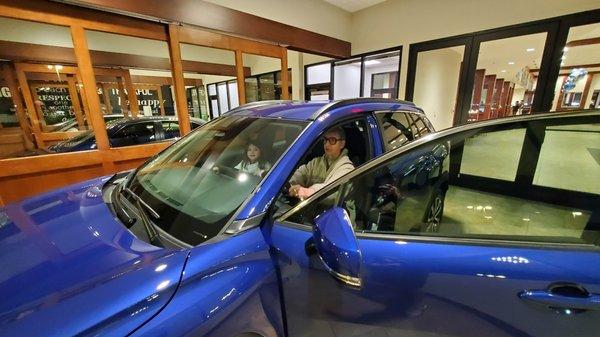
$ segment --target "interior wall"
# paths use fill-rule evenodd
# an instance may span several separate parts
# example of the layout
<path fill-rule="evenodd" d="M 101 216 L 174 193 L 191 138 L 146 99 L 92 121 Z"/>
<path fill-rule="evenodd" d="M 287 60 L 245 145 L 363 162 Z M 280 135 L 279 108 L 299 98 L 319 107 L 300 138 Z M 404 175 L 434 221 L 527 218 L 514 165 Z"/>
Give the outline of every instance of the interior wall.
<path fill-rule="evenodd" d="M 406 83 L 406 75 L 408 64 L 409 44 L 489 29 L 584 11 L 599 8 L 599 0 L 575 0 L 571 1 L 557 0 L 531 0 L 527 1 L 513 0 L 498 1 L 492 0 L 455 0 L 451 1 L 441 0 L 389 0 L 353 13 L 350 32 L 353 55 L 400 45 L 404 45 L 401 70 L 400 93 L 399 97 L 403 99 Z"/>
<path fill-rule="evenodd" d="M 418 62 L 414 95 L 414 102 L 423 109 L 426 115 L 437 130 L 448 128 L 452 126 L 456 99 L 462 54 L 452 49 L 448 48 L 443 50 L 424 52 L 419 55 Z"/>
<path fill-rule="evenodd" d="M 230 0 L 206 0 L 209 2 L 226 7 L 258 16 L 282 23 L 346 41 L 350 41 L 351 37 L 351 13 L 321 0 L 254 0 L 250 1 Z"/>

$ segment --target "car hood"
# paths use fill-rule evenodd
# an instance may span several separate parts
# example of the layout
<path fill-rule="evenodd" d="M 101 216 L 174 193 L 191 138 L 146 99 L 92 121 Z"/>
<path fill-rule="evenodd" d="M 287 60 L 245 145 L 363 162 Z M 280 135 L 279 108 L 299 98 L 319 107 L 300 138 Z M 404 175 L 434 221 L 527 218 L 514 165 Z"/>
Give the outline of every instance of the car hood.
<path fill-rule="evenodd" d="M 0 335 L 58 335 L 95 334 L 126 335 L 140 326 L 164 307 L 173 295 L 179 283 L 188 253 L 184 250 L 172 250 L 156 247 L 140 240 L 115 219 L 102 198 L 101 186 L 109 177 L 105 177 L 70 186 L 19 203 L 11 204 L 0 210 Z"/>

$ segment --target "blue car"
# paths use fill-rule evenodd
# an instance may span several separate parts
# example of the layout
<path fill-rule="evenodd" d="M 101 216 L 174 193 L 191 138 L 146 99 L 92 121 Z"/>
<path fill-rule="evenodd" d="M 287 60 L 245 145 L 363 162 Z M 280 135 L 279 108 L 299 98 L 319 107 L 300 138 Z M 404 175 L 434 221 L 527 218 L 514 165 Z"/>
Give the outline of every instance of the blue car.
<path fill-rule="evenodd" d="M 154 142 L 167 140 L 179 137 L 179 126 L 177 118 L 172 116 L 157 116 L 155 117 L 139 117 L 131 119 L 121 118 L 119 119 L 107 120 L 107 131 L 109 142 L 111 147 L 118 147 L 145 144 Z M 53 145 L 47 148 L 51 152 L 67 152 L 92 150 L 97 148 L 93 131 L 89 130 L 76 136 Z M 192 130 L 205 123 L 204 121 L 193 117 L 190 122 Z"/>
<path fill-rule="evenodd" d="M 599 112 L 524 116 L 474 124 L 434 133 L 421 110 L 406 102 L 370 98 L 328 103 L 269 102 L 245 105 L 199 128 L 133 171 L 91 180 L 10 205 L 0 211 L 0 336 L 56 335 L 215 336 L 595 336 L 600 316 L 600 192 L 597 156 Z M 348 154 L 356 169 L 301 201 L 289 195 L 288 181 L 297 168 L 323 153 L 323 136 L 331 127 L 344 129 Z M 246 154 L 246 143 L 259 143 L 267 172 L 256 175 L 236 169 Z"/>

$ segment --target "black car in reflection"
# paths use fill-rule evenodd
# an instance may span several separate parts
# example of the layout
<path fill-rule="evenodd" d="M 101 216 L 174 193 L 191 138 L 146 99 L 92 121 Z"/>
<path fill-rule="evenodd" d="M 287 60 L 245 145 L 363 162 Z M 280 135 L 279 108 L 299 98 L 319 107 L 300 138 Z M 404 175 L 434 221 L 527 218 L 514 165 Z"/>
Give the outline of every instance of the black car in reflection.
<path fill-rule="evenodd" d="M 144 144 L 172 139 L 179 137 L 179 122 L 176 117 L 166 116 L 158 117 L 140 117 L 132 119 L 118 119 L 107 123 L 107 131 L 109 142 L 111 147 L 117 147 Z M 53 145 L 48 148 L 49 152 L 54 153 L 80 151 L 96 149 L 96 140 L 92 131 L 87 131 L 74 137 Z M 200 119 L 192 118 L 190 122 L 192 130 L 200 126 L 206 122 Z"/>

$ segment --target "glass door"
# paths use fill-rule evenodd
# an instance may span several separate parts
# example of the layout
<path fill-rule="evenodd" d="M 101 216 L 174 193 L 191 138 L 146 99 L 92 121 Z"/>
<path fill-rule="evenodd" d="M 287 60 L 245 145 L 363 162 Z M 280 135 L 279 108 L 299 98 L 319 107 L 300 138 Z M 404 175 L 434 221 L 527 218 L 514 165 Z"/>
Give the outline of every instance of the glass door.
<path fill-rule="evenodd" d="M 427 42 L 411 45 L 409 59 L 409 68 L 406 95 L 406 99 L 413 102 L 424 110 L 426 115 L 437 130 L 445 129 L 451 127 L 455 124 L 457 111 L 461 111 L 462 102 L 460 98 L 463 91 L 465 75 L 467 60 L 471 46 L 472 38 L 458 38 L 439 41 Z"/>

